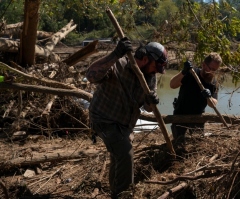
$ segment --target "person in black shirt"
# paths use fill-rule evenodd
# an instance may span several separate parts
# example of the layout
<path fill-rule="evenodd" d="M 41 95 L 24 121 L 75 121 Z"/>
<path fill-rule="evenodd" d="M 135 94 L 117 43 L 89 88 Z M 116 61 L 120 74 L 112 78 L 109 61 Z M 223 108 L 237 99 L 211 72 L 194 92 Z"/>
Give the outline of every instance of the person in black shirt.
<path fill-rule="evenodd" d="M 171 88 L 175 89 L 180 87 L 178 98 L 175 98 L 173 105 L 174 105 L 174 110 L 173 115 L 189 115 L 200 114 L 204 113 L 207 105 L 211 107 L 211 104 L 208 105 L 207 98 L 212 97 L 215 105 L 217 104 L 217 94 L 218 90 L 217 83 L 215 78 L 215 74 L 219 68 L 222 63 L 222 59 L 218 53 L 213 52 L 206 56 L 202 64 L 202 68 L 195 68 L 194 69 L 189 61 L 185 62 L 183 70 L 173 77 L 171 78 L 170 83 Z M 173 123 L 171 127 L 174 140 L 184 144 L 185 140 L 185 134 L 188 128 L 190 133 L 194 133 L 192 132 L 198 130 L 202 131 L 204 128 L 204 123 L 199 123 Z M 202 92 L 199 86 L 193 75 L 191 74 L 190 70 L 192 67 L 198 76 L 205 89 Z"/>

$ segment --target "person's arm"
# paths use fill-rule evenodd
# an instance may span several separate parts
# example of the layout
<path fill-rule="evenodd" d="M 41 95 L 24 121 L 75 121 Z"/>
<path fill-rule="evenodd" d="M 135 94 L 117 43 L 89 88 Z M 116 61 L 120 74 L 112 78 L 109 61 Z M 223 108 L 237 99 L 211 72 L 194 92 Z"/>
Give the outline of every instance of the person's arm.
<path fill-rule="evenodd" d="M 192 63 L 188 61 L 184 63 L 184 65 L 183 70 L 173 77 L 171 78 L 170 83 L 170 87 L 173 89 L 175 89 L 181 86 L 182 84 L 182 82 L 181 82 L 184 76 L 188 73 L 189 73 L 189 70 L 193 68 L 191 64 Z"/>
<path fill-rule="evenodd" d="M 94 83 L 99 81 L 103 79 L 112 65 L 118 60 L 118 58 L 115 54 L 114 52 L 113 52 L 108 55 L 96 61 L 92 64 L 90 66 L 87 71 L 86 76 L 89 82 Z"/>
<path fill-rule="evenodd" d="M 179 73 L 170 79 L 170 88 L 175 89 L 181 86 L 182 85 L 181 81 L 184 76 L 181 71 L 180 73 L 179 71 Z"/>
<path fill-rule="evenodd" d="M 127 37 L 123 37 L 118 43 L 116 47 L 113 52 L 106 56 L 98 60 L 92 64 L 90 66 L 87 71 L 86 76 L 89 82 L 95 83 L 103 79 L 107 73 L 110 68 L 115 64 L 118 59 L 122 57 L 129 51 L 133 51 L 131 42 L 129 41 Z"/>

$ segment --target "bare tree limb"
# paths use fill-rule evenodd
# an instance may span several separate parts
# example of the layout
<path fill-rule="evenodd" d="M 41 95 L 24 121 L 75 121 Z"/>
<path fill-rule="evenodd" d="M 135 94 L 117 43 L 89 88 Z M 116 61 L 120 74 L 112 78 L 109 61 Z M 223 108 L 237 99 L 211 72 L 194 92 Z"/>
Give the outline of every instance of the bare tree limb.
<path fill-rule="evenodd" d="M 166 192 L 161 196 L 156 199 L 166 199 L 167 198 L 172 194 L 178 191 L 187 187 L 187 184 L 188 183 L 184 182 L 175 187 L 171 189 Z"/>
<path fill-rule="evenodd" d="M 82 90 L 78 89 L 74 89 L 70 90 L 66 89 L 54 88 L 44 86 L 36 85 L 31 85 L 16 83 L 8 84 L 10 83 L 0 83 L 0 89 L 6 89 L 21 90 L 33 92 L 47 93 L 50 94 L 64 96 L 73 96 L 84 99 L 88 101 L 91 101 L 92 97 L 92 94 Z"/>
<path fill-rule="evenodd" d="M 225 172 L 221 171 L 223 172 L 216 171 L 218 172 L 207 174 L 195 176 L 180 176 L 172 180 L 168 181 L 144 181 L 145 183 L 156 184 L 166 185 L 175 183 L 179 181 L 190 180 L 196 180 L 204 178 L 208 178 L 218 176 L 223 174 Z"/>

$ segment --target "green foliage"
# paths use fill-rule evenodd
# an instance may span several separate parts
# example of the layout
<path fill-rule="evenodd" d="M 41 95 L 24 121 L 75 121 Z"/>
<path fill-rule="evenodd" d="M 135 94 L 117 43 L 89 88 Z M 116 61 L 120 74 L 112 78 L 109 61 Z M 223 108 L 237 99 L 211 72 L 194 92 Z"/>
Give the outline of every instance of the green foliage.
<path fill-rule="evenodd" d="M 221 5 L 217 3 L 214 4 L 192 3 L 189 0 L 188 3 L 184 3 L 180 8 L 178 12 L 172 14 L 168 21 L 167 25 L 158 29 L 158 35 L 161 35 L 163 37 L 159 37 L 159 41 L 163 43 L 175 43 L 175 47 L 177 44 L 176 52 L 180 60 L 183 58 L 188 58 L 185 50 L 189 49 L 189 43 L 195 44 L 195 51 L 194 55 L 191 59 L 195 64 L 200 66 L 206 54 L 213 51 L 218 52 L 222 56 L 224 65 L 231 66 L 234 73 L 234 80 L 236 84 L 239 80 L 240 74 L 238 71 L 240 60 L 239 52 L 234 49 L 231 42 L 240 32 L 239 26 L 240 18 L 232 17 L 233 8 L 229 4 L 225 2 Z M 224 10 L 224 15 L 222 14 L 222 10 Z"/>
<path fill-rule="evenodd" d="M 172 0 L 163 0 L 159 5 L 155 12 L 153 13 L 152 18 L 153 16 L 153 21 L 156 27 L 157 26 L 161 26 L 164 22 L 164 21 L 169 19 L 172 13 L 174 13 L 178 11 L 178 9 L 177 7 Z"/>
<path fill-rule="evenodd" d="M 82 39 L 81 35 L 75 32 L 70 32 L 66 38 L 61 42 L 63 42 L 68 45 L 81 45 L 83 39 Z"/>
<path fill-rule="evenodd" d="M 24 1 L 22 0 L 14 0 L 8 1 L 10 0 L 4 0 L 0 1 L 0 15 L 1 19 L 3 16 L 5 20 L 6 20 L 7 24 L 17 23 L 23 21 L 24 9 Z"/>

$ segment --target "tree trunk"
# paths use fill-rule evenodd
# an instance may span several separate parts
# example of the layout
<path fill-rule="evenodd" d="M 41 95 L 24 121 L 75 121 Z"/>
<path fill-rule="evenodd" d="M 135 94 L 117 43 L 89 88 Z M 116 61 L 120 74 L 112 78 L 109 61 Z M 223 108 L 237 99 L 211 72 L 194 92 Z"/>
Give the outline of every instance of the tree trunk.
<path fill-rule="evenodd" d="M 72 31 L 76 28 L 76 24 L 75 26 L 72 20 L 71 20 L 68 24 L 52 36 L 49 42 L 47 42 L 44 48 L 39 46 L 40 45 L 34 45 L 35 56 L 37 57 L 41 57 L 45 59 L 50 59 L 48 60 L 52 62 L 56 62 L 60 61 L 60 58 L 54 53 L 52 51 L 57 43 L 62 39 L 65 38 L 68 33 Z M 0 39 L 0 51 L 9 52 L 16 52 L 17 54 L 19 47 L 19 42 L 5 39 Z"/>
<path fill-rule="evenodd" d="M 41 0 L 25 0 L 24 17 L 23 30 L 21 35 L 20 44 L 20 57 L 19 55 L 21 65 L 24 67 L 34 65 L 35 63 L 35 47 L 37 36 L 37 29 L 39 17 L 39 13 L 38 13 L 40 5 Z"/>
<path fill-rule="evenodd" d="M 6 26 L 0 33 L 0 37 L 7 37 L 11 39 L 12 38 L 16 39 L 20 39 L 20 35 L 22 31 L 23 22 L 19 22 L 15 24 L 11 24 L 7 25 Z M 54 34 L 53 32 L 37 31 L 37 38 L 40 39 L 44 39 L 50 37 Z"/>
<path fill-rule="evenodd" d="M 45 48 L 49 50 L 50 51 L 52 51 L 57 43 L 62 39 L 65 38 L 65 37 L 67 34 L 75 29 L 77 25 L 75 24 L 74 23 L 72 19 L 68 24 L 52 36 L 50 41 L 46 43 Z"/>

